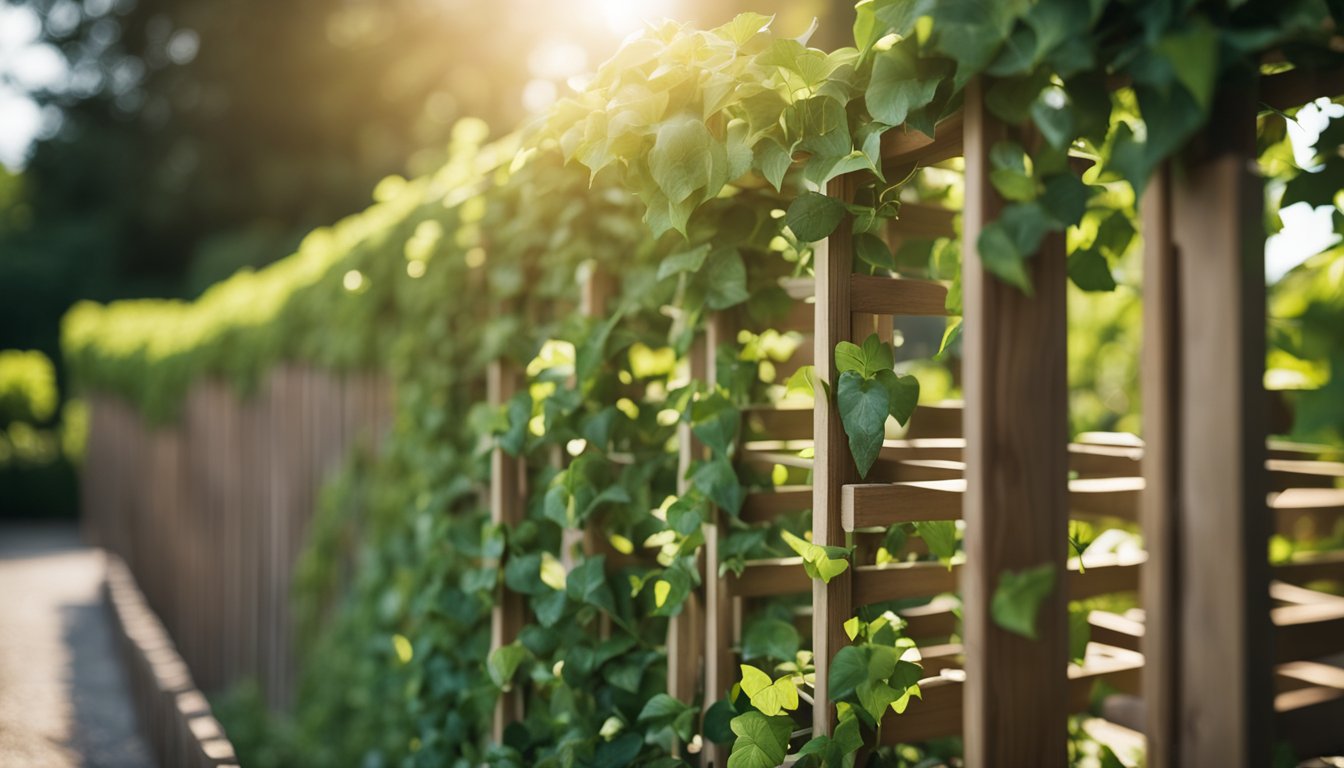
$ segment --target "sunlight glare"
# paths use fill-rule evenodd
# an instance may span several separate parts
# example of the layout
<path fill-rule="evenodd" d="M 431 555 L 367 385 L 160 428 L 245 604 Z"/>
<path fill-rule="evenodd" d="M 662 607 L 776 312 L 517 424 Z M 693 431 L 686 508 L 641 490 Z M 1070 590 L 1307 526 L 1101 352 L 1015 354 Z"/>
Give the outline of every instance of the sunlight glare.
<path fill-rule="evenodd" d="M 639 30 L 648 22 L 672 16 L 677 4 L 674 0 L 589 0 L 596 12 L 604 21 L 613 34 L 623 37 Z"/>

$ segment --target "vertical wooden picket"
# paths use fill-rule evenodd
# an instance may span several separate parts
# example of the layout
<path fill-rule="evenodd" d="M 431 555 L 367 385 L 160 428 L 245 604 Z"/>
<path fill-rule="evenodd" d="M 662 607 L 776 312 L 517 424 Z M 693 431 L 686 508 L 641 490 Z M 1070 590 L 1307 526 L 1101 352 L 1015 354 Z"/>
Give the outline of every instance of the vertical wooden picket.
<path fill-rule="evenodd" d="M 496 445 L 491 452 L 490 507 L 492 524 L 512 526 L 522 521 L 525 515 L 526 493 L 526 466 L 521 459 L 512 456 Z M 496 591 L 496 598 L 491 619 L 491 650 L 496 649 L 515 641 L 524 624 L 525 608 L 523 596 L 506 589 L 501 582 Z M 507 403 L 517 389 L 518 374 L 513 364 L 505 360 L 496 360 L 489 365 L 487 384 L 489 402 L 497 407 Z M 494 712 L 492 735 L 493 741 L 502 742 L 506 725 L 523 717 L 523 700 L 518 690 L 514 689 L 501 694 Z"/>
<path fill-rule="evenodd" d="M 1261 182 L 1254 176 L 1256 89 L 1249 83 L 1223 89 L 1215 99 L 1210 128 L 1185 150 L 1177 167 L 1157 178 L 1145 206 L 1147 314 L 1144 386 L 1147 489 L 1142 517 L 1150 549 L 1143 594 L 1148 613 L 1146 687 L 1151 766 L 1262 766 L 1270 763 L 1272 701 L 1267 549 L 1268 533 L 1265 421 L 1263 386 L 1265 312 Z"/>
<path fill-rule="evenodd" d="M 850 291 L 854 247 L 848 216 L 825 243 L 817 243 L 813 255 L 816 286 L 814 315 L 815 343 L 814 362 L 818 381 L 834 388 L 839 374 L 833 353 L 838 342 L 851 340 L 852 321 Z M 813 543 L 823 546 L 845 546 L 847 538 L 842 519 L 843 486 L 858 481 L 858 474 L 834 398 L 817 396 L 814 405 Z M 813 582 L 813 646 L 815 673 L 814 734 L 829 734 L 834 723 L 834 711 L 830 703 L 829 668 L 833 655 L 850 642 L 843 625 L 853 614 L 851 578 L 833 578 L 829 583 Z M 854 199 L 853 177 L 847 175 L 831 181 L 827 194 L 842 200 Z"/>
<path fill-rule="evenodd" d="M 1030 297 L 987 271 L 978 256 L 976 241 L 985 224 L 995 218 L 1002 204 L 990 183 L 989 153 L 994 143 L 1005 137 L 1005 128 L 986 110 L 979 82 L 972 82 L 965 97 L 966 204 L 963 224 L 964 368 L 967 491 L 963 504 L 966 558 L 962 579 L 966 686 L 963 715 L 966 762 L 969 766 L 1065 766 L 1068 650 L 1066 598 L 1067 492 L 1066 270 L 1063 236 L 1049 236 L 1027 265 L 1035 295 Z M 1042 566 L 1053 567 L 1055 585 L 1036 615 L 1037 640 L 1001 629 L 992 619 L 991 601 L 1003 575 Z"/>

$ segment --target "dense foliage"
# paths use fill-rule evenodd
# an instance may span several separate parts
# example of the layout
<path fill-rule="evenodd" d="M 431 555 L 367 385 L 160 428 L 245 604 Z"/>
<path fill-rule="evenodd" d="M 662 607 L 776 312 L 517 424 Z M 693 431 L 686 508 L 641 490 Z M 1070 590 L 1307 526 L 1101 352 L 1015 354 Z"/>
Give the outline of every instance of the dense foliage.
<path fill-rule="evenodd" d="M 6 349 L 0 351 L 0 498 L 4 499 L 0 517 L 29 517 L 69 514 L 74 508 L 72 461 L 77 461 L 82 452 L 83 406 L 77 401 L 68 402 L 58 414 L 58 395 L 55 370 L 51 360 L 38 351 Z"/>
<path fill-rule="evenodd" d="M 705 691 L 709 711 L 665 695 L 666 626 L 701 579 L 695 560 L 706 521 L 724 521 L 726 564 L 796 551 L 811 578 L 830 579 L 850 566 L 852 552 L 806 541 L 807 518 L 751 525 L 738 516 L 745 491 L 789 482 L 735 465 L 746 404 L 814 396 L 807 371 L 786 384 L 773 376 L 798 342 L 775 327 L 789 305 L 777 279 L 810 273 L 811 244 L 844 225 L 855 228 L 857 269 L 958 279 L 958 244 L 944 239 L 892 253 L 876 234 L 909 200 L 957 200 L 957 164 L 888 178 L 879 159 L 882 135 L 895 130 L 932 132 L 982 74 L 988 108 L 1016 130 L 992 152 L 994 186 L 1009 204 L 974 245 L 994 273 L 1030 292 L 1025 263 L 1048 231 L 1067 232 L 1072 282 L 1084 290 L 1108 290 L 1134 244 L 1134 191 L 1206 121 L 1217 87 L 1254 76 L 1267 49 L 1295 52 L 1305 64 L 1321 51 L 1329 6 L 1308 2 L 1201 3 L 949 0 L 866 0 L 859 4 L 853 46 L 827 52 L 769 32 L 769 18 L 748 13 L 708 32 L 665 23 L 628 42 L 574 98 L 560 102 L 533 133 L 483 148 L 479 129 L 460 123 L 450 164 L 422 180 L 383 182 L 374 208 L 308 237 L 295 256 L 263 271 L 241 273 L 190 304 L 150 302 L 78 307 L 66 321 L 68 359 L 86 385 L 125 395 L 153 417 L 168 418 L 190 384 L 204 376 L 230 377 L 245 388 L 279 359 L 302 359 L 333 367 L 384 365 L 397 381 L 397 421 L 381 453 L 358 458 L 325 501 L 299 581 L 306 600 L 307 665 L 297 718 L 266 747 L 276 764 L 681 766 L 677 745 L 734 744 L 730 767 L 776 765 L 792 751 L 802 765 L 851 766 L 890 708 L 899 714 L 919 695 L 919 657 L 895 613 L 868 610 L 846 625 L 855 642 L 833 658 L 832 702 L 809 701 L 810 656 L 781 603 L 747 617 L 742 681 L 730 691 Z M 874 338 L 834 350 L 840 375 L 823 396 L 835 397 L 857 464 L 866 472 L 891 424 L 909 418 L 922 387 L 892 347 Z M 525 460 L 529 477 L 526 520 L 515 526 L 489 525 L 482 499 L 493 445 Z M 1007 580 L 994 601 L 997 622 L 1026 636 L 1034 634 L 1034 608 L 1057 574 L 1030 570 Z M 526 597 L 531 618 L 516 642 L 488 654 L 488 613 L 499 584 Z M 688 358 L 698 334 L 720 312 L 734 312 L 745 330 L 716 349 L 716 379 L 696 378 Z M 485 365 L 503 356 L 525 373 L 525 387 L 498 409 L 483 405 Z M 921 537 L 931 557 L 951 562 L 960 555 L 956 525 L 927 522 L 890 531 L 892 541 Z M 485 736 L 498 693 L 521 689 L 528 715 L 494 745 Z M 837 708 L 834 734 L 794 739 L 805 705 Z M 676 429 L 685 424 L 708 450 L 679 483 Z M 858 199 L 848 205 L 821 193 L 828 181 L 849 172 L 858 180 Z M 577 299 L 591 279 L 612 286 L 606 301 L 584 314 Z M 1311 307 L 1296 312 L 1304 345 L 1313 339 Z M 880 753 L 891 766 L 920 759 L 918 750 Z M 1069 156 L 1091 161 L 1080 179 Z"/>

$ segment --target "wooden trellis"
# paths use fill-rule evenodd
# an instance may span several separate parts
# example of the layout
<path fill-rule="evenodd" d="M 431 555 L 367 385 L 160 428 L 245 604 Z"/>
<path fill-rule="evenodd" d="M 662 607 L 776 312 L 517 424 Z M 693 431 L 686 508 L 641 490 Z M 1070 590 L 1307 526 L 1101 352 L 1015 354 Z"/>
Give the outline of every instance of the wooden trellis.
<path fill-rule="evenodd" d="M 1344 650 L 1344 600 L 1309 588 L 1317 580 L 1344 582 L 1344 553 L 1321 553 L 1272 564 L 1265 557 L 1268 534 L 1327 530 L 1344 517 L 1344 465 L 1321 460 L 1319 448 L 1265 441 L 1263 276 L 1260 183 L 1252 174 L 1256 104 L 1291 109 L 1318 95 L 1344 92 L 1337 78 L 1290 72 L 1222 92 L 1210 128 L 1144 190 L 1144 445 L 1095 436 L 1068 443 L 1063 243 L 1049 238 L 1031 261 L 1033 299 L 987 276 L 971 248 L 965 249 L 964 404 L 919 407 L 904 438 L 887 441 L 867 479 L 859 482 L 835 408 L 822 397 L 811 411 L 755 404 L 744 410 L 740 466 L 790 468 L 792 483 L 747 494 L 740 518 L 751 524 L 811 508 L 814 543 L 855 546 L 854 565 L 828 584 L 810 581 L 795 559 L 758 561 L 720 578 L 722 519 L 707 524 L 702 587 L 668 632 L 669 691 L 682 701 L 714 702 L 735 683 L 742 618 L 759 599 L 812 593 L 797 622 L 811 628 L 817 669 L 813 732 L 831 728 L 827 663 L 849 640 L 842 625 L 861 606 L 902 598 L 935 598 L 902 614 L 924 657 L 923 699 L 883 725 L 883 739 L 902 743 L 961 733 L 969 765 L 1063 765 L 1066 714 L 1081 710 L 1097 678 L 1145 702 L 1141 711 L 1116 698 L 1106 715 L 1147 735 L 1149 766 L 1260 766 L 1275 740 L 1287 740 L 1308 754 L 1343 748 L 1344 672 L 1315 660 Z M 180 427 L 151 429 L 125 403 L 94 396 L 85 491 L 86 518 L 94 539 L 124 559 L 203 689 L 215 690 L 246 675 L 260 677 L 273 703 L 284 706 L 293 684 L 287 584 L 321 480 L 360 434 L 387 424 L 387 383 L 281 367 L 252 402 L 241 401 L 218 383 L 204 382 L 188 394 Z M 946 286 L 918 276 L 882 277 L 853 274 L 851 239 L 845 225 L 815 253 L 815 278 L 785 281 L 795 309 L 776 330 L 800 332 L 811 341 L 788 365 L 815 364 L 821 380 L 835 381 L 835 343 L 889 330 L 894 315 L 943 316 Z M 964 156 L 966 209 L 910 204 L 888 230 L 888 239 L 952 237 L 960 214 L 962 243 L 972 243 L 1000 206 L 987 179 L 988 148 L 1010 130 L 987 114 L 973 84 L 961 111 L 940 123 L 934 140 L 913 132 L 888 135 L 882 149 L 889 176 Z M 902 522 L 959 519 L 966 525 L 966 561 L 951 568 L 930 562 L 870 563 L 876 530 Z M 1045 563 L 1062 575 L 1038 619 L 1038 642 L 1004 632 L 991 620 L 989 604 L 1000 575 Z M 1069 517 L 1139 522 L 1148 555 L 1089 560 L 1085 572 L 1064 560 Z M 1093 643 L 1082 666 L 1066 661 L 1067 600 L 1138 590 L 1143 612 L 1092 615 Z M 492 457 L 491 512 L 496 523 L 521 522 L 528 489 L 525 463 L 496 449 Z M 751 326 L 734 312 L 714 316 L 690 357 L 694 378 L 713 381 L 716 347 Z M 494 647 L 514 641 L 527 618 L 523 598 L 501 589 L 491 625 Z M 518 370 L 501 361 L 489 369 L 489 400 L 502 405 L 521 382 Z M 523 715 L 520 694 L 501 697 L 493 735 Z M 607 288 L 597 277 L 585 287 L 585 311 L 601 317 Z M 681 475 L 702 449 L 681 429 Z M 699 761 L 723 768 L 727 749 L 705 743 Z M 830 194 L 852 201 L 855 181 L 841 177 Z M 605 548 L 596 537 L 570 536 L 565 547 Z M 962 624 L 941 594 L 962 594 Z"/>

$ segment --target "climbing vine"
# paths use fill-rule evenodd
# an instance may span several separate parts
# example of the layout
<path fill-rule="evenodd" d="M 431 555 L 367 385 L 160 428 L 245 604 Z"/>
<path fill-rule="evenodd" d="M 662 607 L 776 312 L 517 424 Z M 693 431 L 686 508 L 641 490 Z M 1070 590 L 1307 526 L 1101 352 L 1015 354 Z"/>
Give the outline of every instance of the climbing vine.
<path fill-rule="evenodd" d="M 973 245 L 987 270 L 1030 293 L 1027 262 L 1049 232 L 1067 237 L 1070 279 L 1084 291 L 1114 288 L 1112 268 L 1135 243 L 1134 202 L 1153 172 L 1206 124 L 1221 86 L 1247 82 L 1263 69 L 1323 62 L 1340 5 L 1309 0 L 1174 3 L 1155 0 L 864 0 L 857 5 L 853 46 L 827 52 L 770 32 L 770 18 L 748 13 L 710 31 L 664 22 L 630 41 L 575 95 L 560 102 L 535 131 L 485 146 L 479 124 L 459 125 L 451 163 L 430 178 L 384 181 L 370 210 L 310 236 L 294 256 L 260 272 L 239 274 L 196 301 L 81 305 L 66 320 L 67 356 L 85 386 L 127 396 L 153 419 L 170 419 L 190 385 L 203 376 L 230 377 L 245 391 L 278 361 L 298 359 L 333 368 L 386 367 L 397 384 L 396 422 L 381 451 L 357 459 L 324 504 L 299 576 L 308 648 L 298 711 L 275 763 L 347 765 L 682 766 L 708 744 L 732 745 L 730 768 L 777 765 L 793 753 L 801 766 L 848 766 L 876 739 L 888 709 L 900 716 L 921 694 L 920 653 L 891 606 L 868 607 L 845 625 L 852 643 L 830 659 L 830 701 L 811 701 L 813 661 L 782 598 L 746 619 L 740 683 L 693 703 L 666 695 L 666 626 L 707 577 L 697 566 L 706 522 L 722 519 L 724 570 L 740 570 L 747 559 L 796 554 L 810 578 L 830 581 L 852 565 L 854 552 L 807 541 L 808 513 L 752 524 L 739 515 L 747 493 L 798 479 L 787 466 L 766 474 L 736 462 L 748 429 L 743 414 L 749 404 L 833 397 L 861 475 L 871 470 L 891 420 L 904 425 L 921 397 L 921 381 L 896 364 L 897 349 L 875 336 L 832 350 L 839 377 L 818 387 L 810 369 L 776 380 L 801 340 L 779 329 L 791 301 L 779 279 L 812 274 L 812 244 L 849 226 L 858 270 L 883 276 L 917 269 L 950 282 L 948 311 L 960 315 L 959 243 L 947 237 L 890 250 L 880 234 L 906 202 L 958 199 L 959 165 L 892 173 L 882 164 L 882 138 L 896 131 L 935 135 L 977 78 L 987 109 L 1013 129 L 990 151 L 991 182 L 1006 204 Z M 529 490 L 523 522 L 494 526 L 482 501 L 495 445 L 525 462 Z M 1037 603 L 1055 584 L 1053 571 L 1006 574 L 993 605 L 996 622 L 1031 637 Z M 957 525 L 944 521 L 891 527 L 877 558 L 895 559 L 912 537 L 948 566 L 961 556 Z M 489 609 L 500 586 L 525 597 L 530 619 L 515 641 L 489 652 Z M 696 376 L 689 357 L 716 312 L 745 318 L 742 332 L 713 351 L 715 377 Z M 1284 200 L 1333 201 L 1336 157 L 1309 174 L 1290 166 Z M 522 388 L 502 407 L 484 406 L 484 368 L 502 357 L 522 373 Z M 495 744 L 486 736 L 497 696 L 519 690 L 527 713 Z M 595 273 L 612 285 L 604 311 L 585 317 L 576 298 Z M 799 734 L 813 707 L 835 708 L 837 727 L 828 735 Z M 681 473 L 677 442 L 683 426 L 707 449 Z M 855 185 L 850 202 L 824 194 L 841 175 Z M 954 349 L 960 328 L 954 316 L 942 345 Z M 882 753 L 892 766 L 909 754 Z"/>

